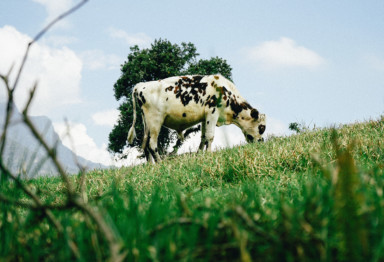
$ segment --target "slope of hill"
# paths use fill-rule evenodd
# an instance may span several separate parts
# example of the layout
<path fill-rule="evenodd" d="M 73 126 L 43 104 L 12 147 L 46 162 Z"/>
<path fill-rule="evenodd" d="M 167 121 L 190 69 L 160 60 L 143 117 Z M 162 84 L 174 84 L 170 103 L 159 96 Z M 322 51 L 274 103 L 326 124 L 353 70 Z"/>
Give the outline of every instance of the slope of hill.
<path fill-rule="evenodd" d="M 85 176 L 85 199 L 103 215 L 112 233 L 121 244 L 121 253 L 126 261 L 297 261 L 384 261 L 383 241 L 384 223 L 384 202 L 383 198 L 384 178 L 384 117 L 379 120 L 340 126 L 336 130 L 328 129 L 315 130 L 288 137 L 275 137 L 262 144 L 251 144 L 210 153 L 186 154 L 154 164 L 147 164 L 126 168 L 92 171 Z M 2 209 L 14 219 L 5 230 L 9 239 L 16 236 L 1 246 L 0 255 L 11 260 L 28 260 L 49 259 L 45 254 L 51 254 L 51 260 L 67 261 L 73 259 L 102 261 L 109 257 L 111 249 L 108 240 L 80 209 L 54 209 L 56 218 L 64 225 L 69 233 L 62 236 L 47 226 L 48 222 L 35 223 L 32 230 L 28 221 L 33 221 L 42 214 L 33 210 L 24 210 L 24 216 L 15 216 L 19 207 L 8 205 Z M 59 178 L 40 178 L 30 182 L 34 188 L 39 188 L 41 198 L 48 203 L 56 205 L 64 203 L 67 196 L 64 185 Z M 73 176 L 72 181 L 78 184 L 80 178 Z M 8 187 L 3 187 L 4 192 L 13 193 Z M 62 244 L 67 243 L 69 238 L 74 244 Z M 72 250 L 75 244 L 77 252 Z"/>
<path fill-rule="evenodd" d="M 5 152 L 4 159 L 10 169 L 17 173 L 19 171 L 28 177 L 39 175 L 55 175 L 57 172 L 51 162 L 46 160 L 46 154 L 42 147 L 38 143 L 26 126 L 21 123 L 21 116 L 19 112 L 15 110 L 11 121 L 13 122 L 8 131 L 8 137 Z M 67 172 L 73 174 L 77 173 L 79 170 L 75 158 L 81 166 L 84 166 L 90 169 L 101 168 L 105 168 L 105 166 L 87 160 L 79 156 L 75 156 L 73 152 L 62 144 L 58 135 L 57 135 L 49 118 L 42 116 L 32 116 L 31 119 L 33 123 L 43 136 L 47 143 L 51 146 L 56 145 L 58 159 L 65 168 Z M 0 126 L 3 127 L 5 112 L 5 105 L 0 103 Z"/>

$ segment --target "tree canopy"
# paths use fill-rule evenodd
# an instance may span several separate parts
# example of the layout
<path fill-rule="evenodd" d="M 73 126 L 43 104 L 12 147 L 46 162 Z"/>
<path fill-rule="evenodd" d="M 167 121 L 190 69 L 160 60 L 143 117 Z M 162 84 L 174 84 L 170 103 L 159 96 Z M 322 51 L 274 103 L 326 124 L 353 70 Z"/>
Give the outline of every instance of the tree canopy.
<path fill-rule="evenodd" d="M 172 44 L 170 41 L 160 39 L 154 41 L 149 48 L 140 49 L 137 45 L 130 48 L 130 52 L 127 59 L 121 67 L 121 75 L 114 85 L 114 95 L 117 100 L 122 102 L 119 108 L 120 114 L 118 121 L 112 130 L 109 135 L 109 143 L 108 148 L 110 152 L 122 154 L 127 142 L 127 134 L 133 120 L 132 93 L 132 89 L 137 83 L 162 79 L 172 76 L 191 74 L 195 74 L 206 75 L 219 73 L 229 79 L 232 78 L 232 69 L 225 59 L 214 57 L 210 59 L 203 59 L 197 60 L 198 54 L 195 45 L 191 43 Z M 175 141 L 176 137 L 176 133 L 162 126 L 158 140 L 159 144 L 159 153 L 163 155 L 167 153 L 167 149 L 171 143 Z M 140 108 L 137 107 L 136 138 L 132 146 L 137 147 L 141 146 L 143 135 L 143 131 L 142 117 L 140 112 Z"/>

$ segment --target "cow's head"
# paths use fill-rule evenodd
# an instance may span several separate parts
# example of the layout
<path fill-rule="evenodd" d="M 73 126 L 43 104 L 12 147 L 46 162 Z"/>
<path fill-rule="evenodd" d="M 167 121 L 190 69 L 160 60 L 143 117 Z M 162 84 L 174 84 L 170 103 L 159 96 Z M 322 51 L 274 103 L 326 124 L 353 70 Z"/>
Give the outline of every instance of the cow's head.
<path fill-rule="evenodd" d="M 241 129 L 248 143 L 259 141 L 259 142 L 264 141 L 263 137 L 262 136 L 265 131 L 266 127 L 266 118 L 265 114 L 259 114 L 259 112 L 255 109 L 249 109 L 251 110 L 246 110 L 241 113 L 242 114 L 238 116 L 237 123 L 238 125 Z"/>

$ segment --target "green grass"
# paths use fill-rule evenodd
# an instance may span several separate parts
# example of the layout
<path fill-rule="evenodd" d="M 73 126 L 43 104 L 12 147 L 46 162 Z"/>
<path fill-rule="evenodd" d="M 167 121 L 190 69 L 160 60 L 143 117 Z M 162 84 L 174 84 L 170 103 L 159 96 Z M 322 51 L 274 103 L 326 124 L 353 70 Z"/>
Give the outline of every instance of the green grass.
<path fill-rule="evenodd" d="M 93 170 L 86 175 L 86 198 L 91 205 L 101 212 L 122 243 L 126 261 L 209 261 L 214 260 L 237 261 L 384 261 L 384 171 L 384 118 L 379 120 L 337 127 L 337 137 L 332 129 L 315 130 L 288 137 L 275 137 L 262 144 L 251 144 L 211 153 L 186 154 L 154 164 L 109 170 Z M 109 255 L 107 244 L 94 222 L 77 210 L 53 210 L 54 214 L 66 229 L 63 235 L 58 234 L 52 225 L 40 212 L 0 203 L 0 261 L 66 261 L 70 260 L 89 261 L 104 261 Z M 66 197 L 63 183 L 57 178 L 40 178 L 27 182 L 44 201 L 54 204 L 62 203 Z M 27 198 L 11 181 L 1 181 L 0 190 L 17 199 Z M 80 255 L 76 258 L 67 243 L 67 239 L 72 239 Z M 78 181 L 76 175 L 71 180 Z"/>

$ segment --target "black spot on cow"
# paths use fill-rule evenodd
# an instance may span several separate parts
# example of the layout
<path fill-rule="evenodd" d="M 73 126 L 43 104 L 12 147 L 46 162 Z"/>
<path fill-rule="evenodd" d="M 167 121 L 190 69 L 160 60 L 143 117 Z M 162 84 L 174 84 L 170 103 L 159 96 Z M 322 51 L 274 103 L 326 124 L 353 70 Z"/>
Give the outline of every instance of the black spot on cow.
<path fill-rule="evenodd" d="M 191 79 L 190 78 L 186 76 L 182 76 L 181 78 L 185 81 L 187 82 L 191 82 Z"/>
<path fill-rule="evenodd" d="M 175 86 L 170 86 L 165 89 L 167 93 L 167 91 L 172 91 L 174 87 Z"/>
<path fill-rule="evenodd" d="M 216 96 L 214 94 L 211 98 L 210 96 L 207 98 L 206 105 L 208 105 L 209 108 L 214 107 L 216 107 L 218 102 L 218 100 Z"/>
<path fill-rule="evenodd" d="M 243 109 L 240 104 L 239 104 L 235 98 L 231 98 L 230 105 L 231 109 L 234 113 L 234 117 L 232 118 L 236 118 L 237 116 Z"/>
<path fill-rule="evenodd" d="M 186 113 L 183 113 L 182 116 L 185 117 L 187 116 Z"/>
<path fill-rule="evenodd" d="M 251 109 L 252 107 L 246 102 L 238 103 L 236 99 L 236 97 L 232 96 L 229 103 L 231 107 L 231 108 L 234 113 L 234 118 L 236 118 L 240 112 L 244 110 Z M 228 105 L 228 102 L 227 103 Z"/>
<path fill-rule="evenodd" d="M 198 95 L 194 95 L 193 100 L 194 98 L 195 103 L 198 104 L 199 102 L 199 96 Z"/>
<path fill-rule="evenodd" d="M 168 97 L 167 96 L 166 101 L 168 101 Z"/>
<path fill-rule="evenodd" d="M 144 105 L 146 102 L 146 100 L 143 94 L 143 92 L 139 92 L 141 93 L 139 95 L 142 102 Z"/>
<path fill-rule="evenodd" d="M 243 102 L 240 104 L 241 106 L 244 110 L 251 109 L 253 108 L 250 106 L 251 105 L 246 102 Z"/>
<path fill-rule="evenodd" d="M 216 109 L 215 107 L 212 112 L 213 115 Z"/>
<path fill-rule="evenodd" d="M 264 138 L 260 138 L 259 140 L 258 138 L 258 142 L 264 142 Z"/>
<path fill-rule="evenodd" d="M 251 117 L 255 119 L 256 121 L 259 117 L 259 113 L 258 110 L 254 109 L 252 109 L 251 112 Z"/>
<path fill-rule="evenodd" d="M 224 99 L 226 100 L 229 93 L 229 92 L 225 86 L 220 87 L 218 88 L 220 92 L 223 97 L 223 99 Z"/>
<path fill-rule="evenodd" d="M 207 124 L 209 124 L 209 121 L 207 121 Z"/>
<path fill-rule="evenodd" d="M 266 126 L 264 125 L 260 125 L 258 126 L 259 132 L 260 136 L 261 135 L 265 132 L 266 128 Z"/>
<path fill-rule="evenodd" d="M 137 92 L 135 91 L 134 95 L 140 107 L 144 106 L 142 105 L 146 103 L 146 100 L 142 92 L 141 91 L 138 95 Z"/>
<path fill-rule="evenodd" d="M 254 139 L 254 137 L 253 136 L 248 134 L 247 137 L 248 140 L 252 142 Z"/>
<path fill-rule="evenodd" d="M 176 96 L 176 98 L 179 98 L 184 106 L 188 105 L 192 100 L 197 104 L 198 104 L 201 97 L 205 95 L 206 91 L 207 83 L 201 83 L 203 76 L 197 75 L 192 77 L 183 76 L 176 82 L 175 83 L 176 87 L 175 88 L 174 93 Z M 168 86 L 168 90 L 172 90 L 169 88 Z"/>
<path fill-rule="evenodd" d="M 198 75 L 197 75 L 193 77 L 193 81 L 196 82 L 200 83 L 200 82 L 203 77 L 204 76 Z"/>

